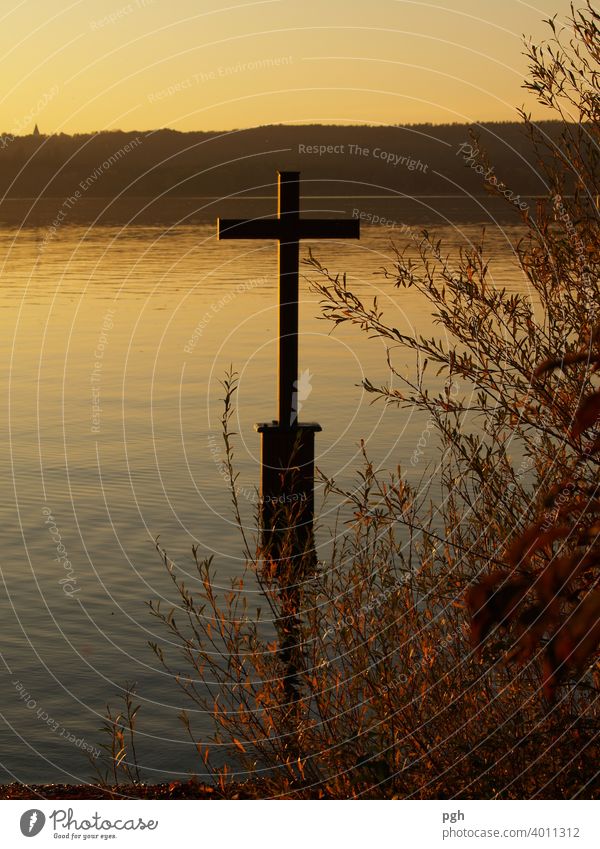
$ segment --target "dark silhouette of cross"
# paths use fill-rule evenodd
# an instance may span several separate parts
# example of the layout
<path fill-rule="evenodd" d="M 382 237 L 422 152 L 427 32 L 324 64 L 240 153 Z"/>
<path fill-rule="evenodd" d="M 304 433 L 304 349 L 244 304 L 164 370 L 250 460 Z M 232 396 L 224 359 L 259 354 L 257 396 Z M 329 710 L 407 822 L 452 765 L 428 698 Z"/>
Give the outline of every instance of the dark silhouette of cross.
<path fill-rule="evenodd" d="M 298 378 L 298 345 L 299 243 L 300 239 L 325 239 L 360 238 L 360 220 L 312 219 L 300 219 L 300 172 L 283 171 L 278 173 L 278 213 L 276 218 L 248 219 L 217 219 L 218 239 L 269 239 L 279 241 L 279 344 L 278 367 L 278 425 L 281 430 L 294 429 L 298 423 L 293 397 Z"/>

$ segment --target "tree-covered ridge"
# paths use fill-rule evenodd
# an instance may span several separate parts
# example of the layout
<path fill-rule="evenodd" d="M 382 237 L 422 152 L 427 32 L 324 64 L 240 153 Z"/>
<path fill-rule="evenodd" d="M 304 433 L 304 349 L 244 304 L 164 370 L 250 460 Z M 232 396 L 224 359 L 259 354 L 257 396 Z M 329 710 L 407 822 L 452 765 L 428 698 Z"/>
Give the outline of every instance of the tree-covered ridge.
<path fill-rule="evenodd" d="M 84 185 L 87 197 L 114 197 L 121 195 L 153 198 L 162 193 L 186 197 L 208 196 L 219 197 L 233 193 L 274 194 L 274 173 L 277 169 L 300 170 L 304 180 L 315 181 L 309 194 L 367 195 L 404 193 L 418 195 L 486 194 L 487 187 L 478 148 L 487 150 L 487 167 L 517 195 L 547 194 L 529 138 L 520 123 L 507 123 L 389 126 L 269 126 L 225 132 L 179 132 L 167 129 L 128 132 L 112 131 L 81 135 L 0 136 L 0 192 L 9 198 L 68 197 Z M 538 126 L 551 139 L 558 137 L 559 122 L 545 122 Z M 481 140 L 475 143 L 473 133 Z"/>

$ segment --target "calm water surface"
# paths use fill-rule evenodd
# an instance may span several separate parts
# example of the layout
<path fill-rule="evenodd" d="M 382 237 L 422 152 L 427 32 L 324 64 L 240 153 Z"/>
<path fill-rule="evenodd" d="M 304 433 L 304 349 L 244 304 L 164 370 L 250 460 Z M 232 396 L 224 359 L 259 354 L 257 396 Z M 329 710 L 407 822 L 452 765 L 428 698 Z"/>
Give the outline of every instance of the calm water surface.
<path fill-rule="evenodd" d="M 234 430 L 244 518 L 251 526 L 258 475 L 258 438 L 252 424 L 275 417 L 276 297 L 276 251 L 272 243 L 216 242 L 213 223 L 190 227 L 65 227 L 44 245 L 45 229 L 0 230 L 2 332 L 0 365 L 5 414 L 1 419 L 3 528 L 0 645 L 2 675 L 0 781 L 79 781 L 92 775 L 82 748 L 97 748 L 104 705 L 115 702 L 125 682 L 137 682 L 141 711 L 141 758 L 149 780 L 201 769 L 192 747 L 180 730 L 176 715 L 186 704 L 147 646 L 148 640 L 164 641 L 145 605 L 149 599 L 173 600 L 169 580 L 153 546 L 157 535 L 182 572 L 191 570 L 191 545 L 213 556 L 223 586 L 240 568 L 240 542 L 231 521 L 229 494 L 220 471 L 221 380 L 230 363 L 241 374 Z M 364 376 L 376 384 L 386 381 L 385 346 L 348 327 L 335 331 L 319 318 L 318 300 L 305 279 L 301 288 L 301 369 L 309 372 L 301 419 L 321 422 L 316 463 L 326 474 L 350 483 L 359 461 L 358 440 L 365 438 L 370 457 L 387 469 L 401 464 L 414 481 L 435 458 L 433 452 L 414 470 L 409 461 L 425 422 L 409 412 L 372 405 L 359 386 Z M 333 271 L 347 271 L 351 285 L 365 300 L 377 296 L 387 320 L 402 330 L 437 334 L 426 306 L 412 290 L 397 290 L 377 272 L 392 263 L 391 237 L 404 244 L 400 234 L 381 227 L 364 227 L 360 243 L 315 243 L 315 254 Z M 518 228 L 487 227 L 495 284 L 522 291 L 524 283 L 513 256 Z M 480 223 L 436 228 L 440 236 L 453 246 L 478 238 Z M 206 716 L 194 714 L 198 736 L 211 729 Z M 395 362 L 411 374 L 415 361 L 396 354 Z M 65 559 L 69 559 L 71 583 L 65 584 Z"/>

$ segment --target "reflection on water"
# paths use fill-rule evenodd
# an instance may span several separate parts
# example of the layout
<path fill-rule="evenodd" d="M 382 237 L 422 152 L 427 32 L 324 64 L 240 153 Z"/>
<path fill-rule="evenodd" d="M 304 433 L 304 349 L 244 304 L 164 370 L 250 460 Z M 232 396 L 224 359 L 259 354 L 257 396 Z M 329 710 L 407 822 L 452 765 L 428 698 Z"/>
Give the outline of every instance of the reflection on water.
<path fill-rule="evenodd" d="M 43 229 L 0 231 L 2 334 L 1 380 L 9 414 L 2 419 L 3 526 L 1 650 L 3 679 L 2 780 L 76 781 L 90 775 L 84 750 L 97 747 L 103 707 L 127 681 L 136 681 L 141 702 L 141 757 L 149 779 L 200 768 L 191 745 L 180 732 L 177 715 L 183 705 L 175 685 L 156 664 L 146 641 L 163 641 L 145 605 L 150 598 L 172 599 L 170 585 L 153 545 L 156 535 L 183 572 L 191 570 L 191 545 L 213 555 L 223 586 L 240 567 L 240 543 L 231 521 L 230 502 L 221 467 L 221 380 L 230 363 L 239 371 L 236 456 L 244 520 L 252 527 L 258 477 L 258 438 L 252 424 L 275 416 L 275 368 L 277 323 L 276 250 L 270 243 L 216 242 L 214 224 L 182 227 L 64 227 L 49 241 Z M 416 470 L 409 464 L 424 422 L 409 412 L 372 405 L 359 386 L 366 375 L 375 385 L 387 380 L 384 345 L 344 326 L 332 334 L 330 325 L 320 320 L 318 300 L 305 280 L 301 288 L 301 369 L 310 371 L 310 391 L 303 401 L 302 417 L 324 426 L 317 439 L 317 465 L 328 475 L 349 483 L 359 462 L 358 442 L 363 437 L 373 461 L 393 470 L 400 463 L 415 480 L 435 458 L 432 445 Z M 315 254 L 332 270 L 347 271 L 350 285 L 366 300 L 376 295 L 387 320 L 403 331 L 441 334 L 414 290 L 397 290 L 377 272 L 392 261 L 391 235 L 402 243 L 401 235 L 382 227 L 364 227 L 360 243 L 315 243 Z M 519 234 L 515 227 L 487 232 L 495 283 L 519 291 L 524 284 L 511 252 Z M 454 245 L 479 237 L 480 225 L 439 228 L 439 235 Z M 415 361 L 397 356 L 395 362 L 410 373 Z M 209 730 L 210 722 L 195 714 L 196 731 Z"/>

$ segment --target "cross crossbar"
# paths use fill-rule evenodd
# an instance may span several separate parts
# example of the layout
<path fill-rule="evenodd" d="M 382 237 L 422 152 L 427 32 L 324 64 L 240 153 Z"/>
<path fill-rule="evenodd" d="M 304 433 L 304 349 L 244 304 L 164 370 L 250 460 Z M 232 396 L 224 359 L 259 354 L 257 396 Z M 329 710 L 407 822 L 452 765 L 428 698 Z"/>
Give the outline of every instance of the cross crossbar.
<path fill-rule="evenodd" d="M 311 219 L 265 219 L 218 219 L 218 239 L 222 240 L 231 239 L 243 239 L 278 240 L 284 242 L 290 242 L 305 239 L 346 239 L 359 238 L 359 220 Z"/>

